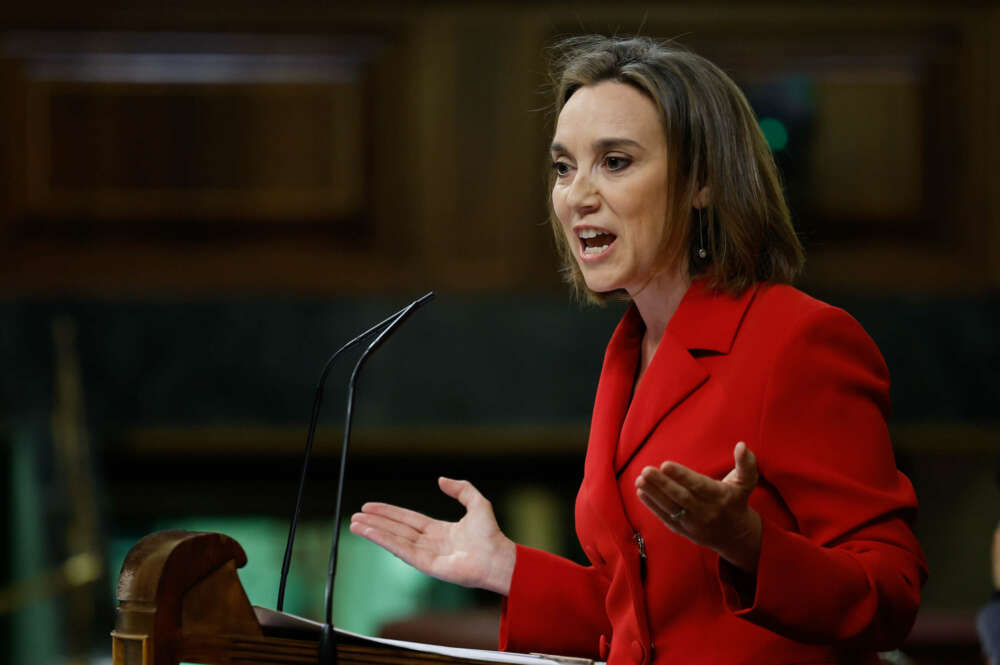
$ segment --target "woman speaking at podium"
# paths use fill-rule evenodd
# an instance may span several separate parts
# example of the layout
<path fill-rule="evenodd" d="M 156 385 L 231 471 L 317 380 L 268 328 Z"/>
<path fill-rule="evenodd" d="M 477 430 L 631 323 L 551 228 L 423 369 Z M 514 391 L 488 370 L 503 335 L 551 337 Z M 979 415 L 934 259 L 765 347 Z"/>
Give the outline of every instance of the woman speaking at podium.
<path fill-rule="evenodd" d="M 608 344 L 594 406 L 584 475 L 575 508 L 576 530 L 590 566 L 513 543 L 499 530 L 489 502 L 468 482 L 441 478 L 439 487 L 467 508 L 463 520 L 445 523 L 399 507 L 371 502 L 352 518 L 351 529 L 432 576 L 463 585 L 492 590 L 505 596 L 500 631 L 501 649 L 590 657 L 616 664 L 877 663 L 876 652 L 898 647 L 914 621 L 927 568 L 910 526 L 917 504 L 911 484 L 896 468 L 887 428 L 889 376 L 879 350 L 852 316 L 791 288 L 804 258 L 789 217 L 773 159 L 745 97 L 722 71 L 698 55 L 650 40 L 585 37 L 565 42 L 556 65 L 557 124 L 552 143 L 552 225 L 574 287 L 596 301 L 622 294 L 632 302 Z"/>

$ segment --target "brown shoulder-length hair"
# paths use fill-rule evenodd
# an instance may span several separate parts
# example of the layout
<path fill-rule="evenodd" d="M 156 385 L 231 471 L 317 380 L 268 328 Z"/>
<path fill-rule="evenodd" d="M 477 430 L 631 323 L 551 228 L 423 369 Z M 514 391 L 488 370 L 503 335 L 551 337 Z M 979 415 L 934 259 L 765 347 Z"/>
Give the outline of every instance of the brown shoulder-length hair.
<path fill-rule="evenodd" d="M 791 222 L 773 156 L 743 93 L 725 73 L 706 59 L 676 45 L 642 37 L 622 39 L 597 36 L 567 38 L 553 47 L 552 70 L 556 116 L 577 89 L 609 80 L 631 85 L 651 99 L 659 111 L 668 147 L 668 204 L 662 250 L 668 265 L 679 265 L 686 259 L 691 275 L 704 275 L 712 288 L 736 294 L 758 281 L 792 283 L 802 268 L 805 255 Z M 586 300 L 604 303 L 612 294 L 599 294 L 587 288 L 571 247 L 550 205 L 550 219 L 568 283 Z M 706 185 L 709 189 L 709 204 L 699 211 L 694 206 L 696 194 Z M 708 251 L 704 260 L 697 253 L 701 246 Z"/>

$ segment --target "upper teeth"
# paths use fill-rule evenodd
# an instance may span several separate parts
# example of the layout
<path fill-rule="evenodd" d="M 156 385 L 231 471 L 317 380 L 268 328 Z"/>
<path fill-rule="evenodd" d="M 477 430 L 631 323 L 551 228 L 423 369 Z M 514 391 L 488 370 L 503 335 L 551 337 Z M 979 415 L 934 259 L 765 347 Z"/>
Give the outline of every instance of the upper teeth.
<path fill-rule="evenodd" d="M 578 232 L 578 236 L 583 239 L 587 239 L 596 237 L 604 232 L 593 229 L 583 229 Z"/>

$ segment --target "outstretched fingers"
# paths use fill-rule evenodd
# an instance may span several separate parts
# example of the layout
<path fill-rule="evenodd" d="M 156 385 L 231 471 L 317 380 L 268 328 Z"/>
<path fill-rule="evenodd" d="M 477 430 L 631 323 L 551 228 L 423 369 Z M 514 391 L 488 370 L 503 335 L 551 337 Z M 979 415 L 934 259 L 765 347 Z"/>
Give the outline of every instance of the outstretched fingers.
<path fill-rule="evenodd" d="M 698 503 L 687 489 L 672 480 L 656 467 L 646 467 L 640 474 L 636 481 L 637 495 L 641 502 L 666 524 L 671 529 L 677 531 L 683 521 L 689 513 L 697 512 Z"/>
<path fill-rule="evenodd" d="M 434 520 L 421 513 L 408 509 L 389 504 L 374 502 L 370 502 L 363 505 L 360 514 L 366 515 L 377 516 L 390 520 L 404 524 L 420 532 L 424 531 Z"/>
<path fill-rule="evenodd" d="M 372 542 L 388 551 L 408 564 L 430 574 L 430 566 L 434 555 L 415 540 L 399 535 L 387 530 L 373 527 L 353 520 L 349 528 L 351 532 Z"/>
<path fill-rule="evenodd" d="M 356 513 L 351 517 L 351 526 L 358 525 L 360 532 L 369 529 L 385 532 L 411 541 L 416 541 L 424 532 L 406 523 L 384 517 L 376 514 Z M 365 535 L 362 532 L 358 535 Z"/>
<path fill-rule="evenodd" d="M 664 523 L 669 529 L 677 531 L 679 526 L 677 519 L 685 514 L 678 505 L 672 503 L 667 500 L 661 495 L 651 493 L 639 488 L 637 491 L 637 495 L 640 501 Z"/>
<path fill-rule="evenodd" d="M 687 499 L 686 503 L 705 501 L 713 501 L 717 499 L 720 493 L 718 481 L 690 469 L 676 462 L 668 461 L 661 464 L 659 470 L 664 478 L 663 485 L 672 488 L 672 494 L 679 495 L 686 495 Z"/>
<path fill-rule="evenodd" d="M 678 483 L 656 468 L 645 467 L 637 480 L 637 487 L 647 493 L 668 511 L 675 512 L 681 507 L 690 507 L 694 498 L 690 490 Z"/>

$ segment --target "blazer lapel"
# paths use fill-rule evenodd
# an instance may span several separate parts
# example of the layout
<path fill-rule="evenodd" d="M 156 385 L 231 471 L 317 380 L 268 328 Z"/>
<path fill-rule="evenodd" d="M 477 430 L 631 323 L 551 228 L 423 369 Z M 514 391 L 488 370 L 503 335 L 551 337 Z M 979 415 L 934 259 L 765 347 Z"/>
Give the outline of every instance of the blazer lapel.
<path fill-rule="evenodd" d="M 606 351 L 592 416 L 581 496 L 587 498 L 594 513 L 601 515 L 604 529 L 615 542 L 627 542 L 631 535 L 612 465 L 622 425 L 627 413 L 639 359 L 638 351 L 643 331 L 642 321 L 633 305 L 626 312 L 611 338 Z"/>
<path fill-rule="evenodd" d="M 757 290 L 756 285 L 736 297 L 711 292 L 700 279 L 692 284 L 669 323 L 652 361 L 641 379 L 622 423 L 614 457 L 614 473 L 620 473 L 662 420 L 680 403 L 693 393 L 709 379 L 709 373 L 691 352 L 696 351 L 720 354 L 728 354 L 744 315 Z M 632 366 L 633 378 L 639 353 L 635 352 Z"/>

